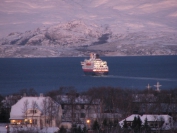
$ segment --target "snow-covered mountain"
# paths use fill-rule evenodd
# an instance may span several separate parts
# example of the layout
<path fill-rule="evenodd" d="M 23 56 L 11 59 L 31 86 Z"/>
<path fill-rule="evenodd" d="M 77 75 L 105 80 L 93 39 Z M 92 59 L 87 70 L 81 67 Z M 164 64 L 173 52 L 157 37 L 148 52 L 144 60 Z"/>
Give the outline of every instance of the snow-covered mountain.
<path fill-rule="evenodd" d="M 65 56 L 84 56 L 88 54 L 88 52 L 94 51 L 104 55 L 150 55 L 165 55 L 163 54 L 172 55 L 177 54 L 177 0 L 150 0 L 152 1 L 144 0 L 135 0 L 131 1 L 127 0 L 56 0 L 49 1 L 19 0 L 14 1 L 12 0 L 2 0 L 0 7 L 0 37 L 1 35 L 0 44 L 0 57 L 44 57 L 48 56 L 52 57 Z M 4 35 L 8 33 L 8 36 Z"/>

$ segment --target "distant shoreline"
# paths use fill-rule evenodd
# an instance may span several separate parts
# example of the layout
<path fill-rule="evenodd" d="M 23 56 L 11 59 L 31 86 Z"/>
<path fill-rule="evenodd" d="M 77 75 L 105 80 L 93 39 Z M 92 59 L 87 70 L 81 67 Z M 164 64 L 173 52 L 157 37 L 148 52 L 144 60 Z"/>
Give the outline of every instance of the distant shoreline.
<path fill-rule="evenodd" d="M 38 59 L 43 58 L 79 58 L 77 57 L 81 58 L 84 57 L 82 58 L 87 58 L 88 57 L 89 59 L 89 56 L 65 56 L 51 57 L 43 56 L 45 57 L 37 57 L 33 56 L 35 57 L 0 57 L 0 59 L 21 59 L 19 58 L 25 59 L 25 58 L 29 59 L 32 58 L 30 59 L 37 58 L 35 59 L 40 58 Z M 107 57 L 111 57 L 109 58 L 114 57 L 151 57 L 166 56 L 177 56 L 177 55 L 126 55 L 112 56 L 108 56 L 102 55 L 99 57 L 104 57 L 102 58 Z"/>

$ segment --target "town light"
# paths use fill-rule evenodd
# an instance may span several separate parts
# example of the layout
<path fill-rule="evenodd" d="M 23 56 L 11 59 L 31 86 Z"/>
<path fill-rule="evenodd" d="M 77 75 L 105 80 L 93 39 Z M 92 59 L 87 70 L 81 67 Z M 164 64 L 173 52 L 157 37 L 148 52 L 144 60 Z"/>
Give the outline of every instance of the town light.
<path fill-rule="evenodd" d="M 88 118 L 86 121 L 87 125 L 86 125 L 89 131 L 90 127 L 90 120 Z"/>
<path fill-rule="evenodd" d="M 88 125 L 90 122 L 89 118 L 86 122 L 87 122 Z"/>

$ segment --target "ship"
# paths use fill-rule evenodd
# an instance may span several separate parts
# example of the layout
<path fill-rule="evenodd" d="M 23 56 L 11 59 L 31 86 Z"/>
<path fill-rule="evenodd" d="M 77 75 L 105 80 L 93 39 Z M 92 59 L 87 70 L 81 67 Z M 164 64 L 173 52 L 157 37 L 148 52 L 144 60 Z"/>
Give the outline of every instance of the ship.
<path fill-rule="evenodd" d="M 83 71 L 85 75 L 94 75 L 92 76 L 96 75 L 97 76 L 108 75 L 109 69 L 107 65 L 107 62 L 100 59 L 98 54 L 94 53 L 91 53 L 90 55 L 90 59 L 86 59 L 82 62 L 81 63 Z"/>

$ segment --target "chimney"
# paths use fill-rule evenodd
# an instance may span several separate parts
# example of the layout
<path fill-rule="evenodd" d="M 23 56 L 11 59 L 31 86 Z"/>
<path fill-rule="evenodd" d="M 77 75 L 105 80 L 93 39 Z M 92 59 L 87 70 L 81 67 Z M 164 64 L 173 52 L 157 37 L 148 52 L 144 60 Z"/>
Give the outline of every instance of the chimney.
<path fill-rule="evenodd" d="M 40 93 L 40 97 L 43 97 L 43 93 Z"/>
<path fill-rule="evenodd" d="M 26 97 L 26 93 L 25 94 L 24 92 L 23 97 Z"/>

